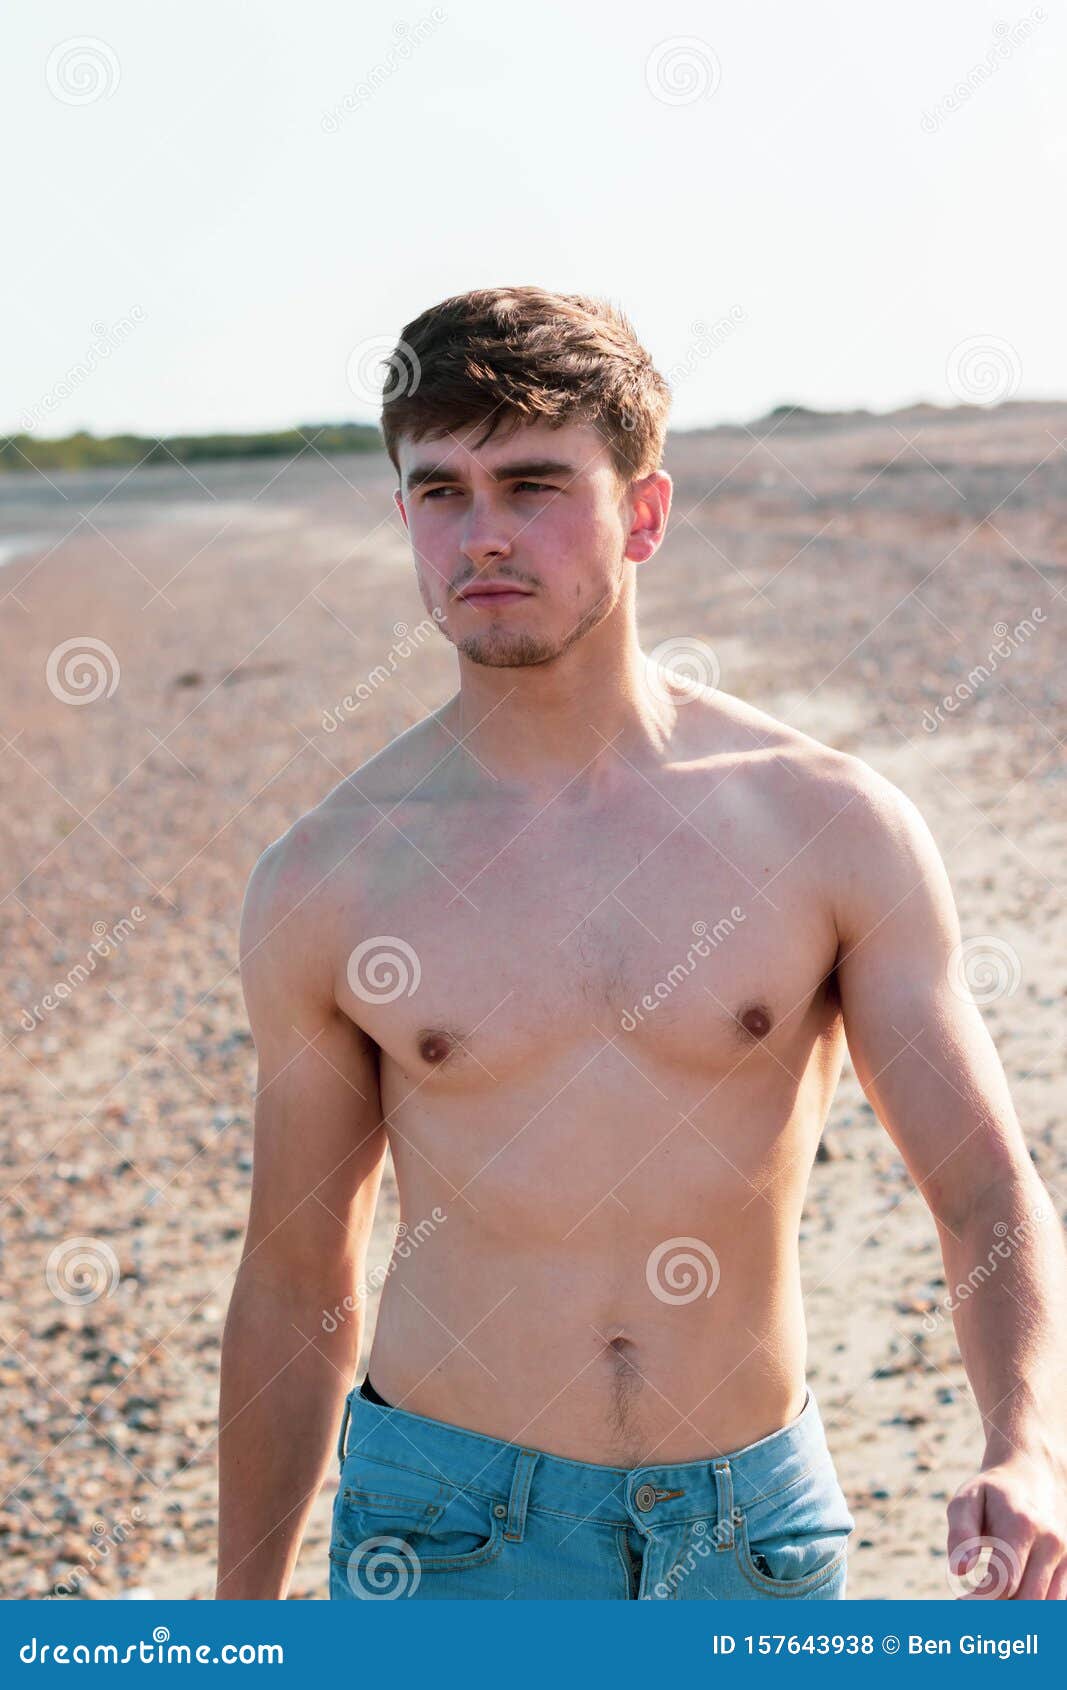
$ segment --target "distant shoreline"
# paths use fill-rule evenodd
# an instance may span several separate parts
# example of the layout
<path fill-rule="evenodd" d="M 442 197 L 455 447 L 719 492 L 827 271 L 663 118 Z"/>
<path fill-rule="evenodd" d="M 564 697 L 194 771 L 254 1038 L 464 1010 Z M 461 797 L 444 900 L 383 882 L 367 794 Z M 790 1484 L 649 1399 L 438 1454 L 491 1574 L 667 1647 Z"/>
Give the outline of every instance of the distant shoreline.
<path fill-rule="evenodd" d="M 281 431 L 152 437 L 129 434 L 99 437 L 84 431 L 63 438 L 45 439 L 24 433 L 0 438 L 0 475 L 50 469 L 73 470 L 115 466 L 263 457 L 291 457 L 309 449 L 326 453 L 349 452 L 381 452 L 385 449 L 377 426 L 343 423 L 306 425 Z"/>
<path fill-rule="evenodd" d="M 102 467 L 296 456 L 310 449 L 321 453 L 384 452 L 384 443 L 377 425 L 350 423 L 305 424 L 286 430 L 154 437 L 131 434 L 99 436 L 84 431 L 51 440 L 24 433 L 0 437 L 0 476 L 49 469 L 75 471 Z M 881 414 L 863 408 L 845 411 L 819 410 L 797 404 L 782 404 L 750 422 L 724 422 L 670 429 L 669 437 L 730 434 L 754 435 L 877 427 L 890 420 L 911 423 L 979 421 L 992 410 L 1035 411 L 1062 404 L 1061 400 L 1015 399 L 992 406 L 965 403 L 949 407 L 920 402 Z"/>

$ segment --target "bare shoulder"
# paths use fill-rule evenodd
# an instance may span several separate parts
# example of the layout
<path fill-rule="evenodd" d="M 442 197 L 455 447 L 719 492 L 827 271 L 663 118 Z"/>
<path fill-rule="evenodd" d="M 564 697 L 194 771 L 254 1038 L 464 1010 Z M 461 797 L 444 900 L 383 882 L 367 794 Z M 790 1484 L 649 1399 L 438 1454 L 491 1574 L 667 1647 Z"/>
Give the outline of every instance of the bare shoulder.
<path fill-rule="evenodd" d="M 921 815 L 907 794 L 860 756 L 839 750 L 735 696 L 715 691 L 709 698 L 710 713 L 700 731 L 710 768 L 718 758 L 736 756 L 774 792 L 790 798 L 810 819 L 829 823 L 851 811 L 850 827 L 860 839 L 873 833 L 890 833 L 921 822 Z"/>
<path fill-rule="evenodd" d="M 241 963 L 262 951 L 300 970 L 329 976 L 330 939 L 342 922 L 347 932 L 359 931 L 363 914 L 371 911 L 378 869 L 396 836 L 390 815 L 429 787 L 429 781 L 451 743 L 432 715 L 405 731 L 334 786 L 317 805 L 307 811 L 261 853 L 248 879 L 241 919 Z"/>
<path fill-rule="evenodd" d="M 776 744 L 774 770 L 770 778 L 796 824 L 797 843 L 819 866 L 819 879 L 842 942 L 859 941 L 884 922 L 922 924 L 949 937 L 956 927 L 954 901 L 946 868 L 930 826 L 916 802 L 906 791 L 857 754 L 842 752 L 790 727 Z"/>
<path fill-rule="evenodd" d="M 832 909 L 872 911 L 923 879 L 941 896 L 945 890 L 945 871 L 929 826 L 912 797 L 861 757 L 831 746 L 732 695 L 716 692 L 707 700 L 709 715 L 686 732 L 691 742 L 699 734 L 709 776 L 722 781 L 721 767 L 737 763 L 741 790 L 750 804 L 750 819 L 758 826 L 775 829 L 797 853 L 803 852 L 808 866 L 815 865 Z"/>

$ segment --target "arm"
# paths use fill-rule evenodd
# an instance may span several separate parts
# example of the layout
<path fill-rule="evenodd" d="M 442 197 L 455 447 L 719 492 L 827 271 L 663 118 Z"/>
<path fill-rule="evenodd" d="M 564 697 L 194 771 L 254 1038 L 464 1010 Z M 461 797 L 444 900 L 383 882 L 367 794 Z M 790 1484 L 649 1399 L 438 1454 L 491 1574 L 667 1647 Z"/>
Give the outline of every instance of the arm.
<path fill-rule="evenodd" d="M 981 1414 L 986 1440 L 980 1472 L 960 1488 L 948 1507 L 948 1551 L 952 1572 L 968 1571 L 980 1557 L 975 1538 L 992 1545 L 993 1560 L 979 1594 L 1021 1598 L 1063 1598 L 1067 1593 L 1067 1369 L 1062 1329 L 1067 1310 L 1067 1261 L 1061 1224 L 1030 1158 L 994 1045 L 967 983 L 968 958 L 980 970 L 983 943 L 990 966 L 1006 965 L 1002 941 L 981 940 L 960 959 L 960 926 L 945 868 L 927 825 L 906 795 L 860 763 L 849 804 L 839 812 L 835 896 L 839 942 L 838 975 L 849 1050 L 859 1081 L 934 1216 L 950 1294 L 952 1312 L 959 1349 Z"/>
<path fill-rule="evenodd" d="M 353 1294 L 360 1280 L 385 1158 L 376 1045 L 335 1007 L 329 971 L 330 945 L 309 893 L 320 877 L 308 838 L 299 825 L 259 859 L 246 891 L 240 934 L 241 978 L 258 1057 L 252 1188 L 248 1228 L 224 1331 L 220 1391 L 218 1599 L 284 1598 L 310 1511 L 333 1456 L 343 1403 L 359 1360 L 364 1310 Z M 323 1313 L 337 1309 L 341 1316 L 324 1323 Z"/>

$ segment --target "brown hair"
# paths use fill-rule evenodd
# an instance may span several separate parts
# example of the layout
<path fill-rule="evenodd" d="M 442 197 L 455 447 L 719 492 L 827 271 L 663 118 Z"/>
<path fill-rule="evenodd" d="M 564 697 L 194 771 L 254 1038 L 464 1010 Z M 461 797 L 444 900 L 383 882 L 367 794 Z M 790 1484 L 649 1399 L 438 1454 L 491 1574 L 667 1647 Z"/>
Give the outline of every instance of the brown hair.
<path fill-rule="evenodd" d="M 498 430 L 505 436 L 524 423 L 545 419 L 553 427 L 576 421 L 592 423 L 604 439 L 620 479 L 626 484 L 659 468 L 672 395 L 625 315 L 608 301 L 575 294 L 556 294 L 531 285 L 474 290 L 434 305 L 405 326 L 390 359 L 381 422 L 386 449 L 399 475 L 398 443 L 401 436 L 420 441 L 486 423 L 477 450 Z"/>

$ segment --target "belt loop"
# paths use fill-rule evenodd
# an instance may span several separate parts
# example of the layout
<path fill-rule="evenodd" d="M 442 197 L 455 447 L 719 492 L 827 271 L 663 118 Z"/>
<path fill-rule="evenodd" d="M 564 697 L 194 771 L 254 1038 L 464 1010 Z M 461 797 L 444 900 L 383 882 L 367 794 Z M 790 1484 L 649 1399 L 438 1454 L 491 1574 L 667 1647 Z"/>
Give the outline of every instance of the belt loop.
<path fill-rule="evenodd" d="M 346 1454 L 345 1445 L 347 1431 L 351 1413 L 352 1390 L 345 1397 L 342 1421 L 337 1446 L 337 1458 L 339 1465 L 343 1466 Z"/>
<path fill-rule="evenodd" d="M 714 1535 L 717 1553 L 734 1548 L 734 1512 L 731 1469 L 728 1460 L 715 1460 L 714 1465 L 717 1505 L 717 1516 Z"/>
<path fill-rule="evenodd" d="M 516 1459 L 510 1491 L 506 1523 L 503 1535 L 509 1541 L 523 1541 L 527 1504 L 533 1472 L 540 1456 L 539 1450 L 522 1449 Z"/>

